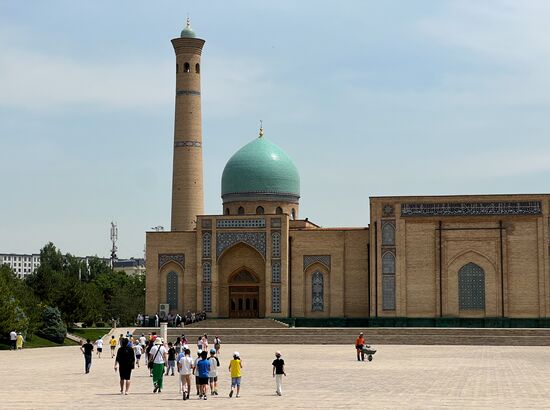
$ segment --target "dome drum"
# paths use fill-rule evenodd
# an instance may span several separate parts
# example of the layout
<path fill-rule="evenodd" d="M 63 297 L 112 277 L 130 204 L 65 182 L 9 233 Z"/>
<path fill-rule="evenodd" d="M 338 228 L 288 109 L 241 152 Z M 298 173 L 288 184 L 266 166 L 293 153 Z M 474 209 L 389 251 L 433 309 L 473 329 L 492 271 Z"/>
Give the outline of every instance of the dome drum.
<path fill-rule="evenodd" d="M 289 203 L 298 204 L 300 196 L 292 193 L 272 193 L 264 192 L 266 193 L 258 192 L 240 192 L 238 193 L 227 193 L 222 195 L 223 202 L 224 204 L 234 202 L 254 202 L 265 201 L 272 202 Z"/>

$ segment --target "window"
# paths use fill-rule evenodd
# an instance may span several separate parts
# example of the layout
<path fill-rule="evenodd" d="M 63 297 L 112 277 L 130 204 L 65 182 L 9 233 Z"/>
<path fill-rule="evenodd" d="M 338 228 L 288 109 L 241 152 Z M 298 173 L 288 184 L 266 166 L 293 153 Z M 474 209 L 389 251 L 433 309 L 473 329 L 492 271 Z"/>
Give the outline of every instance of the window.
<path fill-rule="evenodd" d="M 179 66 L 177 63 L 176 65 L 176 72 L 177 74 L 179 70 Z"/>
<path fill-rule="evenodd" d="M 211 256 L 211 235 L 208 231 L 203 234 L 203 257 L 208 258 L 212 257 Z"/>
<path fill-rule="evenodd" d="M 324 280 L 323 275 L 320 271 L 315 271 L 312 275 L 312 311 L 324 311 Z"/>
<path fill-rule="evenodd" d="M 184 71 L 185 73 L 189 73 L 190 71 L 190 66 L 188 62 L 187 61 L 184 65 Z"/>
<path fill-rule="evenodd" d="M 296 219 L 296 212 L 294 208 L 291 211 L 291 219 L 294 220 Z"/>
<path fill-rule="evenodd" d="M 393 223 L 388 222 L 384 222 L 382 226 L 382 245 L 395 245 L 395 227 Z"/>
<path fill-rule="evenodd" d="M 263 215 L 264 213 L 264 208 L 262 206 L 258 206 L 256 209 L 256 214 Z"/>
<path fill-rule="evenodd" d="M 170 306 L 170 310 L 178 308 L 178 278 L 177 273 L 172 271 L 167 274 L 167 302 Z"/>
<path fill-rule="evenodd" d="M 276 214 L 280 214 L 279 215 L 283 213 L 283 211 L 281 207 L 277 207 L 276 210 Z"/>
<path fill-rule="evenodd" d="M 473 263 L 468 263 L 461 268 L 458 273 L 459 287 L 459 310 L 485 310 L 485 272 L 481 267 Z"/>
<path fill-rule="evenodd" d="M 275 313 L 280 313 L 281 311 L 281 291 L 280 287 L 273 287 L 272 290 L 272 312 Z"/>
<path fill-rule="evenodd" d="M 279 261 L 276 261 L 272 262 L 272 282 L 275 283 L 280 283 L 281 281 L 281 266 Z"/>
<path fill-rule="evenodd" d="M 227 208 L 225 210 L 225 215 L 230 215 L 230 210 L 231 209 Z"/>
<path fill-rule="evenodd" d="M 382 264 L 382 273 L 385 274 L 395 274 L 395 258 L 392 252 L 388 252 L 383 255 Z"/>
<path fill-rule="evenodd" d="M 386 252 L 382 258 L 382 310 L 395 310 L 395 299 L 396 301 L 395 292 L 395 255 L 391 252 Z"/>
<path fill-rule="evenodd" d="M 195 71 L 198 75 L 200 72 L 200 66 L 198 62 L 195 66 Z"/>
<path fill-rule="evenodd" d="M 211 282 L 211 263 L 209 262 L 205 262 L 203 265 L 203 282 Z"/>
<path fill-rule="evenodd" d="M 238 209 L 238 214 L 240 215 L 244 215 L 245 212 L 243 207 L 241 205 Z"/>
<path fill-rule="evenodd" d="M 203 287 L 203 310 L 206 312 L 210 312 L 212 311 L 211 302 L 211 288 L 209 285 Z"/>
<path fill-rule="evenodd" d="M 280 233 L 276 232 L 272 233 L 272 257 L 276 257 L 276 258 L 280 257 L 281 253 L 281 237 Z"/>

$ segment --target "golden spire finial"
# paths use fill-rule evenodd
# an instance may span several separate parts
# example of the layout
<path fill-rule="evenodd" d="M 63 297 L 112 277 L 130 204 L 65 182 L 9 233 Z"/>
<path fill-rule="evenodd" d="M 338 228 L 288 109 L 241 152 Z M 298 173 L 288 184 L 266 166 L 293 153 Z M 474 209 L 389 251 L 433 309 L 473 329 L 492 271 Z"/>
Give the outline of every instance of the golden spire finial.
<path fill-rule="evenodd" d="M 259 138 L 262 138 L 264 134 L 263 126 L 263 122 L 264 121 L 260 120 L 260 127 L 259 134 Z"/>

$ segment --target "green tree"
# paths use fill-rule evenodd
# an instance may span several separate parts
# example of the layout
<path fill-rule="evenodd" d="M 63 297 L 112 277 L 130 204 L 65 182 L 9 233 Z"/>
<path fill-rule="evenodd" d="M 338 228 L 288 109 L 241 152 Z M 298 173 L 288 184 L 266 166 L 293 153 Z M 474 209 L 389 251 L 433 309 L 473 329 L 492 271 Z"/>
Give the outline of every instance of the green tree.
<path fill-rule="evenodd" d="M 4 335 L 15 329 L 24 333 L 27 331 L 29 324 L 29 319 L 25 312 L 25 311 L 21 302 L 17 297 L 17 293 L 14 288 L 15 283 L 17 279 L 9 267 L 3 264 L 0 268 L 0 335 Z"/>
<path fill-rule="evenodd" d="M 44 309 L 43 314 L 43 325 L 38 332 L 39 336 L 40 336 L 57 343 L 63 343 L 67 332 L 67 329 L 61 317 L 61 313 L 57 307 L 51 307 L 49 306 Z"/>

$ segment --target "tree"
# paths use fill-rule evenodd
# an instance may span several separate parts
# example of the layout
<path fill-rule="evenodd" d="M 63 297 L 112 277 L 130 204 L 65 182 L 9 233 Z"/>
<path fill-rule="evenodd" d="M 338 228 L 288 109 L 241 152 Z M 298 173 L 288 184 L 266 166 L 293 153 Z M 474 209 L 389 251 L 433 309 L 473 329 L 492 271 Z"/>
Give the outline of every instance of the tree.
<path fill-rule="evenodd" d="M 42 319 L 43 317 L 43 324 L 42 328 L 38 331 L 38 335 L 54 342 L 59 343 L 63 343 L 67 332 L 67 329 L 61 317 L 61 313 L 57 307 L 51 307 L 49 306 L 44 309 Z"/>
<path fill-rule="evenodd" d="M 3 264 L 0 268 L 0 335 L 4 335 L 13 330 L 21 331 L 22 333 L 26 333 L 29 323 L 29 319 L 24 310 L 21 301 L 17 299 L 16 284 L 17 279 L 9 267 Z"/>

